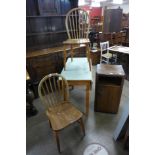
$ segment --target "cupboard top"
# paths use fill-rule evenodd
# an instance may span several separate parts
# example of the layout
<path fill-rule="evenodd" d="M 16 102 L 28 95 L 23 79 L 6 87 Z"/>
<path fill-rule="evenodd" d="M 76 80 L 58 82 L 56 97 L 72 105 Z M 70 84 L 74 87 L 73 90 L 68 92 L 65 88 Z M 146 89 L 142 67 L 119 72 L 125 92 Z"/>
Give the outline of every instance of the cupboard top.
<path fill-rule="evenodd" d="M 122 65 L 116 65 L 102 64 L 98 64 L 97 67 L 97 74 L 109 76 L 119 76 L 124 77 L 125 75 L 125 73 L 122 67 Z"/>

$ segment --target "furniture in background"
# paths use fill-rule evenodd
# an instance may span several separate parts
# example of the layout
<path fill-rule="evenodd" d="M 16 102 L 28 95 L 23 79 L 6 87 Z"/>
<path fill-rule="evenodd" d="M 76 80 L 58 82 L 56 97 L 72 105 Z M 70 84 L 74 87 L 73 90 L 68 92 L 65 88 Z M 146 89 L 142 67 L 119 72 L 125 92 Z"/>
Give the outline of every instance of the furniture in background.
<path fill-rule="evenodd" d="M 122 45 L 123 41 L 124 37 L 123 39 L 123 32 L 121 30 L 120 32 L 114 33 L 113 45 Z"/>
<path fill-rule="evenodd" d="M 104 26 L 103 31 L 104 33 L 111 32 L 117 32 L 121 31 L 122 25 L 122 14 L 123 10 L 120 8 L 116 9 L 105 9 L 104 12 Z"/>
<path fill-rule="evenodd" d="M 119 121 L 114 132 L 113 137 L 115 141 L 119 140 L 122 136 L 122 135 L 126 135 L 125 134 L 127 130 L 126 131 L 127 127 L 127 124 L 129 116 L 129 104 L 127 103 L 126 102 L 122 110 L 123 111 Z"/>
<path fill-rule="evenodd" d="M 114 43 L 114 37 L 113 33 L 104 33 L 100 35 L 100 42 L 104 42 L 102 41 L 106 42 L 104 41 L 109 41 L 109 45 L 112 46 Z"/>
<path fill-rule="evenodd" d="M 110 53 L 109 52 L 109 41 L 105 41 L 107 42 L 101 42 L 100 45 L 101 54 L 100 59 L 100 63 L 104 63 L 102 62 L 109 64 L 109 60 L 112 58 L 112 54 Z"/>
<path fill-rule="evenodd" d="M 118 123 L 114 132 L 113 135 L 114 140 L 117 141 L 123 142 L 124 148 L 125 149 L 129 150 L 129 103 L 125 103 L 125 104 L 122 110 L 123 112 Z"/>
<path fill-rule="evenodd" d="M 121 97 L 125 74 L 123 69 L 121 65 L 114 65 L 102 64 L 98 64 L 97 67 L 96 76 L 95 95 L 95 102 L 94 107 L 96 112 L 115 113 L 117 113 L 119 108 L 120 100 Z"/>
<path fill-rule="evenodd" d="M 78 6 L 78 0 L 70 1 L 72 0 L 26 0 L 26 46 L 27 50 L 35 50 L 53 47 L 57 46 L 62 45 L 62 42 L 67 39 L 67 33 L 65 27 L 65 21 L 66 13 L 71 9 Z"/>
<path fill-rule="evenodd" d="M 95 17 L 91 18 L 90 25 L 92 30 L 94 30 L 96 32 L 102 32 L 103 30 L 103 20 L 100 19 L 103 17 L 99 16 L 93 16 Z"/>
<path fill-rule="evenodd" d="M 99 41 L 102 42 L 109 41 L 109 45 L 111 46 L 118 45 L 129 46 L 129 38 L 128 29 L 125 29 L 125 27 L 122 31 L 116 32 L 114 32 L 110 33 L 112 32 L 107 33 L 99 34 Z"/>
<path fill-rule="evenodd" d="M 112 52 L 118 53 L 127 54 L 129 55 L 129 47 L 122 46 L 118 46 L 116 45 L 108 48 L 110 49 L 109 50 Z"/>
<path fill-rule="evenodd" d="M 89 38 L 91 46 L 91 49 L 94 49 L 95 46 L 94 45 L 95 43 L 98 47 L 100 41 L 99 40 L 99 32 L 93 31 L 92 30 L 89 34 Z"/>
<path fill-rule="evenodd" d="M 32 84 L 31 81 L 31 79 L 26 69 L 26 117 L 28 117 L 33 116 L 37 114 L 37 111 L 33 104 L 33 101 L 35 97 L 34 98 L 34 93 L 33 92 L 30 88 Z"/>
<path fill-rule="evenodd" d="M 71 60 L 73 61 L 74 50 L 73 49 L 73 45 L 85 44 L 86 46 L 86 55 L 88 59 L 90 71 L 91 69 L 90 52 L 89 46 L 90 42 L 88 37 L 90 24 L 89 23 L 89 17 L 88 12 L 80 8 L 74 8 L 67 13 L 65 23 L 68 36 L 68 39 L 62 43 L 65 45 L 70 45 L 71 49 Z M 66 69 L 66 50 L 64 45 L 64 69 Z"/>
<path fill-rule="evenodd" d="M 100 59 L 101 53 L 99 48 L 98 48 L 95 50 L 91 49 L 90 53 L 91 57 L 92 65 L 96 65 L 100 63 Z"/>
<path fill-rule="evenodd" d="M 27 71 L 28 71 L 31 78 L 32 87 L 35 97 L 38 97 L 38 84 L 41 79 L 46 75 L 52 73 L 61 73 L 61 72 L 63 68 L 63 46 L 59 46 L 61 47 L 55 47 L 46 49 L 30 51 L 26 53 L 26 65 Z M 75 51 L 75 56 L 78 57 L 84 57 L 86 56 L 85 49 L 86 48 L 85 45 L 81 45 L 79 46 L 73 46 L 73 47 Z M 70 47 L 71 46 L 66 46 L 66 51 L 69 58 L 70 56 L 70 51 L 69 53 Z"/>
<path fill-rule="evenodd" d="M 117 64 L 121 64 L 122 65 L 124 70 L 125 70 L 126 75 L 126 79 L 129 80 L 129 47 L 121 46 L 113 46 L 109 48 L 109 51 L 114 54 L 117 54 Z"/>
<path fill-rule="evenodd" d="M 125 39 L 123 43 L 123 45 L 129 47 L 129 27 L 123 27 L 122 30 L 125 34 Z"/>
<path fill-rule="evenodd" d="M 92 81 L 92 73 L 89 69 L 87 58 L 83 57 L 85 58 L 74 58 L 74 60 L 72 63 L 71 58 L 68 59 L 66 65 L 66 70 L 63 69 L 61 73 L 62 76 L 67 80 L 69 85 L 74 86 L 83 86 L 83 84 L 86 88 L 85 105 L 85 113 L 87 116 L 89 112 L 90 96 L 90 92 Z"/>
<path fill-rule="evenodd" d="M 69 95 L 68 84 L 64 77 L 62 75 L 55 73 L 56 74 L 51 74 L 47 75 L 40 81 L 38 89 L 38 92 L 42 102 L 44 105 L 46 109 L 46 114 L 49 120 L 50 126 L 51 127 L 56 138 L 57 146 L 59 153 L 60 151 L 59 132 L 59 131 L 72 124 L 75 122 L 79 122 L 82 130 L 84 133 L 85 136 L 85 131 L 83 122 L 82 118 L 83 114 L 69 101 Z"/>
<path fill-rule="evenodd" d="M 128 14 L 123 13 L 122 18 L 122 29 L 126 27 L 129 27 L 129 13 L 126 13 Z"/>

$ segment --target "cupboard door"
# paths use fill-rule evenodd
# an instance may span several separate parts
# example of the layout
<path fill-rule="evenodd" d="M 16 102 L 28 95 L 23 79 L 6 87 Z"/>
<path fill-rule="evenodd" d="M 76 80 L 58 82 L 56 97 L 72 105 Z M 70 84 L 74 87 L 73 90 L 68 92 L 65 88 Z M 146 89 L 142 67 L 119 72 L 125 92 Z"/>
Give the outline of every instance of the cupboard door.
<path fill-rule="evenodd" d="M 114 85 L 97 85 L 97 89 L 95 90 L 97 90 L 95 100 L 95 110 L 97 111 L 104 112 L 117 113 L 119 105 L 121 91 L 120 86 Z"/>

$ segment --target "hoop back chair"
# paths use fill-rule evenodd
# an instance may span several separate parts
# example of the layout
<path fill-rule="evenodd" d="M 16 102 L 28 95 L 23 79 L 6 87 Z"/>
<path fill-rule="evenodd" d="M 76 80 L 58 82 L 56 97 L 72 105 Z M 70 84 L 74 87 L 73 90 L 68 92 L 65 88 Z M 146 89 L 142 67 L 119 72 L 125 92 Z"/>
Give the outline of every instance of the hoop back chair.
<path fill-rule="evenodd" d="M 109 59 L 112 58 L 112 54 L 110 53 L 109 52 L 109 41 L 105 41 L 107 42 L 101 42 L 100 45 L 101 54 L 100 59 L 100 63 L 106 62 L 105 63 L 109 64 Z"/>
<path fill-rule="evenodd" d="M 58 135 L 59 131 L 72 124 L 75 122 L 79 122 L 82 130 L 84 133 L 85 136 L 85 131 L 83 122 L 82 118 L 83 114 L 75 107 L 73 106 L 69 100 L 68 82 L 66 81 L 64 77 L 59 74 L 55 73 L 54 74 L 50 74 L 45 76 L 40 82 L 38 88 L 38 90 L 39 96 L 43 104 L 45 105 L 46 109 L 46 114 L 49 120 L 50 126 L 51 127 L 56 138 L 57 146 L 59 153 L 60 151 L 60 146 L 59 137 Z"/>
<path fill-rule="evenodd" d="M 71 49 L 71 59 L 73 62 L 73 54 L 74 50 L 73 49 L 73 45 L 77 45 L 84 44 L 86 45 L 86 55 L 88 59 L 90 71 L 91 69 L 90 52 L 89 46 L 90 42 L 88 35 L 89 35 L 89 29 L 90 25 L 89 21 L 89 17 L 88 13 L 84 10 L 80 8 L 76 8 L 72 9 L 67 13 L 65 21 L 65 24 L 67 32 L 68 38 L 67 40 L 63 42 L 64 46 L 64 69 L 67 67 L 65 66 L 66 60 L 66 49 L 65 45 L 70 45 Z"/>

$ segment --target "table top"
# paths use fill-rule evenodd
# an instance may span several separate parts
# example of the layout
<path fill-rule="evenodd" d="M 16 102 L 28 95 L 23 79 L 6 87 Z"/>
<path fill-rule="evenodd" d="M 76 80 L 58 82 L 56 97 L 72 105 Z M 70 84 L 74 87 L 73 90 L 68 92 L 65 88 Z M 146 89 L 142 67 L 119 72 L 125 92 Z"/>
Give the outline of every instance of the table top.
<path fill-rule="evenodd" d="M 97 74 L 111 76 L 125 76 L 125 73 L 123 69 L 122 65 L 116 65 L 102 64 L 98 64 L 97 67 Z"/>
<path fill-rule="evenodd" d="M 118 45 L 109 47 L 109 50 L 112 51 L 118 52 L 122 53 L 129 54 L 129 47 L 121 46 L 116 46 Z"/>
<path fill-rule="evenodd" d="M 92 73 L 89 68 L 89 64 L 87 58 L 85 57 L 81 57 L 79 58 L 73 57 L 73 61 L 71 61 L 71 58 L 68 58 L 66 64 L 66 70 L 63 69 L 61 73 L 61 75 L 65 77 L 67 79 L 65 80 L 80 81 L 92 81 Z"/>

